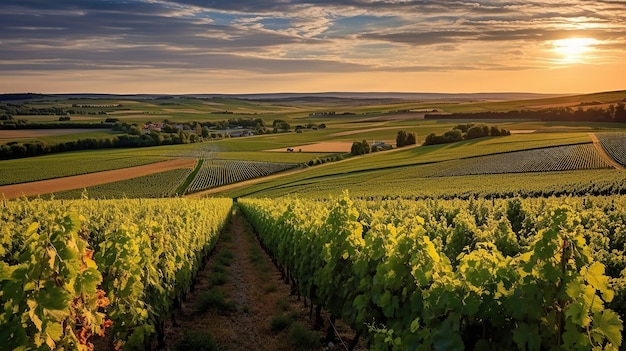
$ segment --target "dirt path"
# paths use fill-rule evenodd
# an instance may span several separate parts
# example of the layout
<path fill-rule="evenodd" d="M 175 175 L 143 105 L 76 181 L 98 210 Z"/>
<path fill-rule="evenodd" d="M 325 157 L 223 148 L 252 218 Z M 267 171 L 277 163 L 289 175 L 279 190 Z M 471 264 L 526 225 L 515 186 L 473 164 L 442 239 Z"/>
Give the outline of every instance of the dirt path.
<path fill-rule="evenodd" d="M 621 170 L 625 169 L 622 165 L 618 163 L 611 157 L 606 152 L 602 146 L 596 135 L 593 133 L 588 133 L 593 142 L 593 145 L 602 159 L 611 166 L 615 168 L 615 169 L 619 169 Z"/>
<path fill-rule="evenodd" d="M 182 158 L 145 165 L 114 170 L 86 174 L 33 182 L 0 186 L 0 199 L 3 193 L 5 198 L 11 199 L 23 196 L 30 196 L 62 191 L 75 189 L 79 189 L 97 185 L 119 181 L 171 170 L 183 168 L 191 168 L 196 164 L 196 159 L 192 158 Z"/>
<path fill-rule="evenodd" d="M 189 334 L 209 334 L 223 350 L 268 350 L 285 351 L 299 349 L 322 350 L 325 332 L 311 330 L 312 323 L 308 318 L 308 311 L 295 296 L 290 296 L 290 287 L 281 280 L 281 275 L 267 255 L 262 249 L 243 215 L 236 213 L 231 220 L 230 227 L 220 240 L 206 267 L 199 272 L 195 289 L 189 294 L 180 311 L 176 313 L 177 326 L 170 324 L 166 329 L 166 343 L 169 349 L 184 343 L 190 339 Z M 208 293 L 217 289 L 223 293 L 226 301 L 232 307 L 212 308 L 200 312 L 198 308 Z M 212 282 L 221 265 L 225 269 L 229 277 L 227 283 L 217 286 Z M 310 340 L 305 348 L 299 337 L 295 336 L 293 329 L 301 328 Z M 223 255 L 233 257 L 228 266 L 223 266 Z M 343 332 L 350 333 L 349 329 L 344 326 L 339 326 Z M 331 350 L 341 350 L 336 346 Z M 188 348 L 194 345 L 183 344 Z"/>

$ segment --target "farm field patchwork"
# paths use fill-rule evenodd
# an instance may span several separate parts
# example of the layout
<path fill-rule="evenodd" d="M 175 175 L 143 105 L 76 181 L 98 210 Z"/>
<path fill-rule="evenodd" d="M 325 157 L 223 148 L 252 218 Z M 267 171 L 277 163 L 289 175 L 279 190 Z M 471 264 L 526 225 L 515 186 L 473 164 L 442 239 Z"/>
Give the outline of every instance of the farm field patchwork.
<path fill-rule="evenodd" d="M 427 179 L 441 170 L 441 167 L 451 167 L 457 163 L 470 162 L 463 159 L 510 152 L 580 144 L 588 144 L 592 141 L 587 133 L 540 133 L 491 138 L 478 139 L 449 144 L 403 148 L 391 151 L 374 153 L 349 159 L 340 163 L 332 163 L 310 169 L 306 173 L 286 176 L 252 185 L 240 190 L 232 189 L 220 194 L 227 196 L 241 196 L 248 194 L 277 196 L 281 194 L 295 192 L 325 196 L 323 189 L 336 195 L 341 192 L 341 183 L 353 190 L 360 194 L 370 191 L 377 196 L 383 196 L 385 189 L 389 189 L 392 193 L 410 196 L 433 194 L 445 194 L 445 186 L 453 188 L 457 184 L 462 184 L 463 194 L 471 192 L 472 182 L 477 182 L 477 193 L 484 193 L 486 184 L 479 179 L 467 182 L 462 178 L 439 179 L 435 181 Z M 542 189 L 553 188 L 553 184 L 560 179 L 546 172 L 548 182 L 538 182 Z M 515 182 L 526 190 L 534 187 Z M 611 183 L 620 177 L 610 175 Z M 588 179 L 588 173 L 584 173 L 584 179 Z M 604 176 L 611 174 L 600 172 Z M 506 186 L 500 189 L 510 189 Z M 451 189 L 450 194 L 455 194 Z"/>

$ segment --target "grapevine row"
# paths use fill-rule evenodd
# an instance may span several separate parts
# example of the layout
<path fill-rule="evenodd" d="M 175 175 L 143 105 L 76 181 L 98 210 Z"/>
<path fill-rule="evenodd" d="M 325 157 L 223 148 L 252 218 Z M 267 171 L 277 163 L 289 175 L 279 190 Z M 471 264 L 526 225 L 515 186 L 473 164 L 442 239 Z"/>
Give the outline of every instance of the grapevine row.
<path fill-rule="evenodd" d="M 447 169 L 437 172 L 434 176 L 451 176 L 474 175 L 555 171 L 611 168 L 599 155 L 592 144 L 579 144 L 529 150 L 519 151 L 455 161 Z"/>
<path fill-rule="evenodd" d="M 187 192 L 195 192 L 237 182 L 269 175 L 289 169 L 297 167 L 297 164 L 246 161 L 234 160 L 224 160 L 206 159 L 203 163 L 197 175 L 187 189 Z"/>
<path fill-rule="evenodd" d="M 615 161 L 624 166 L 626 166 L 626 133 L 595 133 L 602 147 Z"/>
<path fill-rule="evenodd" d="M 164 322 L 172 311 L 174 302 L 184 297 L 209 250 L 213 247 L 230 211 L 232 203 L 231 199 L 215 199 L 192 201 L 181 199 L 143 200 L 10 201 L 2 203 L 0 243 L 0 301 L 5 308 L 0 317 L 0 338 L 7 349 L 92 349 L 92 335 L 112 333 L 115 349 L 136 350 L 145 349 L 155 332 L 162 345 Z"/>
<path fill-rule="evenodd" d="M 604 199 L 564 201 L 527 200 L 381 201 L 353 201 L 345 195 L 336 200 L 322 201 L 290 199 L 239 199 L 239 205 L 256 229 L 261 240 L 278 264 L 293 277 L 294 287 L 316 304 L 324 306 L 335 317 L 341 317 L 360 334 L 366 334 L 370 350 L 454 350 L 477 349 L 536 350 L 559 349 L 568 350 L 617 349 L 622 341 L 622 324 L 620 316 L 608 306 L 624 306 L 624 236 L 618 231 L 621 241 L 616 245 L 603 236 L 617 223 L 623 227 L 625 198 L 609 204 Z M 607 213 L 617 218 L 598 217 L 599 213 Z"/>

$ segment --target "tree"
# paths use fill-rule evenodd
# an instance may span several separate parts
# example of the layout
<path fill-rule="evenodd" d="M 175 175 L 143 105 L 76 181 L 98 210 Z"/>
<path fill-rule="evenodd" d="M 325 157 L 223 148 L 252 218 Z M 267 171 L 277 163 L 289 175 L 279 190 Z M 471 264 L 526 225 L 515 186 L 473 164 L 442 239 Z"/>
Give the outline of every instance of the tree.
<path fill-rule="evenodd" d="M 449 131 L 448 131 L 443 135 L 444 139 L 444 143 L 450 143 L 459 141 L 463 140 L 463 135 L 461 130 L 457 129 L 453 129 Z"/>
<path fill-rule="evenodd" d="M 201 132 L 201 136 L 204 138 L 208 138 L 210 134 L 210 132 L 209 128 L 205 127 L 202 127 Z"/>
<path fill-rule="evenodd" d="M 398 131 L 396 139 L 396 146 L 398 147 L 402 147 L 406 145 L 407 133 L 403 130 L 399 130 L 401 131 Z"/>
<path fill-rule="evenodd" d="M 478 125 L 476 126 L 472 126 L 472 127 L 468 129 L 466 134 L 465 139 L 471 139 L 480 138 L 486 136 L 485 134 L 485 130 L 482 126 Z M 489 131 L 487 127 L 487 136 Z"/>
<path fill-rule="evenodd" d="M 408 132 L 407 135 L 405 145 L 416 145 L 417 143 L 417 136 L 415 132 Z"/>
<path fill-rule="evenodd" d="M 140 127 L 136 125 L 132 125 L 129 130 L 129 134 L 134 135 L 141 135 L 142 133 L 142 131 Z"/>
<path fill-rule="evenodd" d="M 354 142 L 352 145 L 351 149 L 351 153 L 354 155 L 360 155 L 370 153 L 371 149 L 370 148 L 370 144 L 365 140 L 364 140 L 360 142 Z"/>
<path fill-rule="evenodd" d="M 289 124 L 286 121 L 282 120 L 274 120 L 273 122 L 273 126 L 274 132 L 283 131 L 289 131 L 291 128 Z"/>
<path fill-rule="evenodd" d="M 616 107 L 615 106 L 614 116 L 616 122 L 626 122 L 626 108 L 624 103 L 618 103 Z"/>

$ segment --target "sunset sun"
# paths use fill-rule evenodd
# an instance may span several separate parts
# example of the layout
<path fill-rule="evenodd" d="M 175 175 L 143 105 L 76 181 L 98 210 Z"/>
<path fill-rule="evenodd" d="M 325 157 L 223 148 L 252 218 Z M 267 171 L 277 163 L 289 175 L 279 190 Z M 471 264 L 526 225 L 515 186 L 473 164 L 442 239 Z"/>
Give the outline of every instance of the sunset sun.
<path fill-rule="evenodd" d="M 590 38 L 570 38 L 564 39 L 557 40 L 553 42 L 553 50 L 558 54 L 559 54 L 564 62 L 575 62 L 582 61 L 589 52 L 593 49 L 593 45 L 597 43 L 596 39 Z"/>

